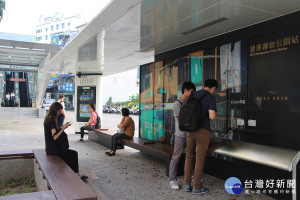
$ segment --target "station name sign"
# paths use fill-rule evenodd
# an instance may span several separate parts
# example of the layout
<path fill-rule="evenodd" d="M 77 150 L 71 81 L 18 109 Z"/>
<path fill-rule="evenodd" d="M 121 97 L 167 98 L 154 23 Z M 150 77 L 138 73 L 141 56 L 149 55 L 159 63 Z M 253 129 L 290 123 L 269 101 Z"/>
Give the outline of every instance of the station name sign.
<path fill-rule="evenodd" d="M 299 43 L 299 35 L 297 34 L 293 34 L 295 35 L 292 35 L 276 39 L 276 40 L 265 41 L 263 42 L 259 42 L 255 44 L 251 44 L 249 49 L 250 55 L 251 56 L 258 56 L 266 54 L 276 53 L 281 51 L 285 51 L 289 49 L 288 48 L 294 45 L 298 45 Z"/>
<path fill-rule="evenodd" d="M 32 72 L 36 72 L 38 71 L 38 67 L 25 66 L 11 65 L 0 65 L 0 71 L 17 71 Z"/>
<path fill-rule="evenodd" d="M 10 81 L 12 81 L 25 82 L 26 80 L 26 79 L 12 78 L 10 78 Z"/>

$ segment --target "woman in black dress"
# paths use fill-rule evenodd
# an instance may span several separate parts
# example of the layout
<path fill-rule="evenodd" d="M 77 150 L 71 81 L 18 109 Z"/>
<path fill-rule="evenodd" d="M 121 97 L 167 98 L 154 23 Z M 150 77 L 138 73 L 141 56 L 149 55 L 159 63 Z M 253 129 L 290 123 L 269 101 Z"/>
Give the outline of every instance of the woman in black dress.
<path fill-rule="evenodd" d="M 59 155 L 72 170 L 79 175 L 82 180 L 86 180 L 88 177 L 84 175 L 80 175 L 79 173 L 78 160 L 78 154 L 76 151 L 69 149 L 68 135 L 63 131 L 68 128 L 72 124 L 69 122 L 65 123 L 60 130 L 59 128 L 58 130 L 57 123 L 57 118 L 62 111 L 63 109 L 62 105 L 58 102 L 54 102 L 50 107 L 46 115 L 44 122 L 44 129 L 46 149 L 46 153 L 52 155 Z"/>

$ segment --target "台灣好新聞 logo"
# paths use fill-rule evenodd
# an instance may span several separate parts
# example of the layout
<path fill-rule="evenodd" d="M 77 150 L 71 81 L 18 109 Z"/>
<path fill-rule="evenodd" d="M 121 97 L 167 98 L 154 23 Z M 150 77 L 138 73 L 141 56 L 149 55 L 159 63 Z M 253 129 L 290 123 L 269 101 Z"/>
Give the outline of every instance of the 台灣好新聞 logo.
<path fill-rule="evenodd" d="M 241 182 L 238 178 L 234 177 L 229 177 L 231 178 L 228 178 L 225 182 L 224 186 L 226 191 L 231 194 L 241 194 L 243 191 L 243 187 Z"/>

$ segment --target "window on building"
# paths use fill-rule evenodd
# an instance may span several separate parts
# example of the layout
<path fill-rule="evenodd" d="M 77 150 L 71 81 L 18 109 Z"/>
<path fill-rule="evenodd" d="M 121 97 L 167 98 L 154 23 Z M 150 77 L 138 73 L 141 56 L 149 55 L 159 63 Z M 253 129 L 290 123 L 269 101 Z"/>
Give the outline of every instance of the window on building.
<path fill-rule="evenodd" d="M 66 27 L 65 26 L 64 22 L 63 24 L 62 22 L 62 28 Z"/>
<path fill-rule="evenodd" d="M 45 40 L 48 40 L 48 35 L 46 35 L 45 38 Z"/>
<path fill-rule="evenodd" d="M 42 29 L 40 29 L 40 33 L 42 33 Z"/>
<path fill-rule="evenodd" d="M 51 21 L 51 17 L 47 17 L 46 19 L 45 17 L 44 23 L 47 23 Z"/>
<path fill-rule="evenodd" d="M 37 37 L 37 41 L 41 41 L 42 39 L 42 37 Z"/>
<path fill-rule="evenodd" d="M 56 27 L 57 31 L 59 28 L 59 24 L 57 24 Z"/>
<path fill-rule="evenodd" d="M 54 29 L 54 26 L 51 26 L 51 31 L 55 30 Z"/>
<path fill-rule="evenodd" d="M 70 21 L 68 24 L 68 27 L 70 27 Z"/>
<path fill-rule="evenodd" d="M 36 33 L 39 33 L 39 30 L 36 30 Z"/>
<path fill-rule="evenodd" d="M 45 31 L 46 33 L 48 30 L 48 28 L 46 28 Z"/>

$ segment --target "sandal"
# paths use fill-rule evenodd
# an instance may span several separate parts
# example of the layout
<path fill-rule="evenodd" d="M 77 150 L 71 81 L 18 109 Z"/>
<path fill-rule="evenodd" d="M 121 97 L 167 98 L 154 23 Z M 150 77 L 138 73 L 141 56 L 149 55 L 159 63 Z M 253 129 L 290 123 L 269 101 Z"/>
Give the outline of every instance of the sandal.
<path fill-rule="evenodd" d="M 110 156 L 114 156 L 115 155 L 115 151 L 114 153 L 112 153 L 111 152 L 106 155 Z"/>

